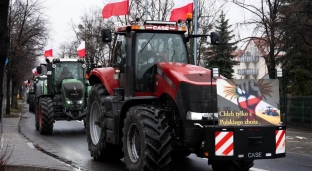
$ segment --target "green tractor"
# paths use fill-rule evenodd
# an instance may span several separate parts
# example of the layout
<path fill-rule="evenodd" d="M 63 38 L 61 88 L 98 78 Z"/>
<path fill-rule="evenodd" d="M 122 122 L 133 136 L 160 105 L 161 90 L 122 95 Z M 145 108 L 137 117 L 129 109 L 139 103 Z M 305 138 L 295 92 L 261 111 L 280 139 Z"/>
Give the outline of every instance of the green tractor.
<path fill-rule="evenodd" d="M 31 112 L 35 112 L 35 95 L 34 84 L 32 83 L 30 83 L 28 89 L 27 97 L 27 101 L 29 105 L 29 111 Z"/>
<path fill-rule="evenodd" d="M 46 92 L 44 91 L 36 96 L 37 101 L 36 114 L 36 129 L 42 134 L 48 135 L 52 134 L 53 130 L 53 125 L 55 121 L 64 120 L 70 121 L 73 120 L 84 120 L 86 113 L 85 111 L 88 88 L 86 78 L 86 65 L 84 59 L 63 59 L 58 58 L 50 60 L 46 59 L 47 63 L 43 65 L 46 66 L 47 70 L 46 72 L 47 76 L 46 82 L 41 86 L 46 87 Z M 42 66 L 38 66 L 37 69 L 38 74 L 42 73 Z"/>

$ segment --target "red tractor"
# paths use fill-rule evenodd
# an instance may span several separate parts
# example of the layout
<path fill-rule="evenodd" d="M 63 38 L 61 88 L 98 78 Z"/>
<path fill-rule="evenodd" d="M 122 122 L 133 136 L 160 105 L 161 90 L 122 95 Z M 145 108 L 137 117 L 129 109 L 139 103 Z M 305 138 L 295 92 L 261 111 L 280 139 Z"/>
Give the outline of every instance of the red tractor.
<path fill-rule="evenodd" d="M 177 22 L 159 21 L 146 21 L 141 25 L 137 21 L 128 26 L 118 28 L 114 34 L 114 40 L 110 29 L 102 29 L 102 41 L 107 43 L 113 41 L 113 48 L 109 67 L 93 69 L 89 77 L 89 81 L 92 88 L 89 95 L 86 120 L 86 126 L 88 146 L 91 155 L 95 160 L 118 159 L 124 158 L 127 170 L 135 171 L 156 170 L 169 170 L 171 160 L 175 158 L 182 158 L 194 153 L 198 156 L 207 158 L 215 171 L 224 170 L 228 171 L 241 170 L 246 171 L 253 166 L 253 160 L 260 156 L 250 157 L 242 157 L 234 156 L 228 157 L 216 156 L 209 151 L 214 151 L 214 146 L 210 145 L 214 140 L 213 131 L 216 127 L 208 127 L 217 125 L 217 103 L 216 84 L 211 75 L 211 71 L 205 68 L 191 64 L 187 44 L 189 39 L 197 37 L 210 37 L 212 44 L 217 44 L 219 37 L 215 32 L 208 35 L 196 35 L 186 34 L 190 25 L 189 21 L 186 27 Z M 258 142 L 258 138 L 253 141 Z M 217 130 L 222 129 L 218 126 Z"/>

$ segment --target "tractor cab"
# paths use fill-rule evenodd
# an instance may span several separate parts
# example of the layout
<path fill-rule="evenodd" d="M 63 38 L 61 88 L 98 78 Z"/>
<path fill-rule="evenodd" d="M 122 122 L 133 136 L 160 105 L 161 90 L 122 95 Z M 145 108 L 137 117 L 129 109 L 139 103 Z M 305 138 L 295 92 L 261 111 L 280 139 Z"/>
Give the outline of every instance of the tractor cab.
<path fill-rule="evenodd" d="M 55 61 L 52 66 L 52 67 L 54 70 L 53 74 L 53 78 L 55 81 L 55 92 L 61 92 L 62 85 L 66 87 L 67 84 L 69 83 L 83 85 L 85 81 L 85 68 L 83 68 L 83 66 L 84 64 L 80 62 L 77 62 L 77 58 L 76 60 L 70 60 L 66 59 L 66 60 Z M 72 85 L 67 85 L 70 86 Z"/>
<path fill-rule="evenodd" d="M 120 71 L 118 78 L 121 87 L 125 88 L 127 82 L 126 78 L 133 78 L 133 87 L 136 92 L 144 92 L 149 93 L 155 91 L 154 84 L 155 80 L 154 76 L 157 71 L 157 65 L 166 63 L 171 65 L 173 64 L 186 65 L 191 63 L 187 46 L 188 39 L 193 35 L 186 36 L 187 27 L 177 22 L 165 21 L 145 21 L 142 25 L 136 22 L 131 25 L 118 28 L 115 33 L 111 64 Z M 112 32 L 108 29 L 104 29 L 102 32 L 102 38 L 103 42 L 110 42 L 112 38 Z M 131 67 L 133 71 L 132 73 L 126 72 L 126 66 Z M 127 46 L 130 46 L 131 52 L 127 52 Z M 211 35 L 199 35 L 202 37 Z M 213 40 L 218 40 L 214 38 Z"/>

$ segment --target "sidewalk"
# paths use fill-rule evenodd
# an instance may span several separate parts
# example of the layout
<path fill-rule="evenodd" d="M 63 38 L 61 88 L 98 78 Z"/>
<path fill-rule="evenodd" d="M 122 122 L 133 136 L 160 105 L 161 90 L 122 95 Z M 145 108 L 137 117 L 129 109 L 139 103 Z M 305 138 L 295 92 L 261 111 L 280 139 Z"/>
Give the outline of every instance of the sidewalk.
<path fill-rule="evenodd" d="M 54 170 L 67 171 L 76 170 L 71 166 L 52 157 L 36 149 L 33 145 L 31 141 L 27 140 L 24 136 L 19 133 L 19 125 L 20 117 L 16 118 L 3 118 L 3 133 L 0 138 L 1 139 L 0 148 L 0 158 L 5 154 L 11 154 L 8 161 L 8 166 L 5 170 L 12 171 L 50 171 Z"/>

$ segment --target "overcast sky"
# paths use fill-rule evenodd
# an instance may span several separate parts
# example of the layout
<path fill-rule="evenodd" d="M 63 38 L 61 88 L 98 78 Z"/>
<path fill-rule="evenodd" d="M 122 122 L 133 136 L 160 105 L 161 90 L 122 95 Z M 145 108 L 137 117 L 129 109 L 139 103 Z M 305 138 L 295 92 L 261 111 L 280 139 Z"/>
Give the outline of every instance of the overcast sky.
<path fill-rule="evenodd" d="M 71 21 L 78 23 L 80 19 L 80 16 L 84 14 L 84 12 L 93 7 L 103 8 L 107 0 L 42 0 L 44 6 L 47 7 L 45 11 L 50 23 L 50 31 L 51 29 L 50 35 L 55 56 L 58 51 L 59 44 L 67 41 L 74 40 L 74 34 L 71 28 Z M 234 26 L 236 22 L 242 21 L 246 17 L 251 17 L 245 13 L 239 8 L 234 5 L 227 5 L 224 9 L 227 13 L 226 17 L 228 18 L 230 23 Z M 244 29 L 244 30 L 240 29 L 241 37 L 247 37 L 252 35 L 252 31 Z M 241 42 L 240 46 L 243 46 Z"/>

